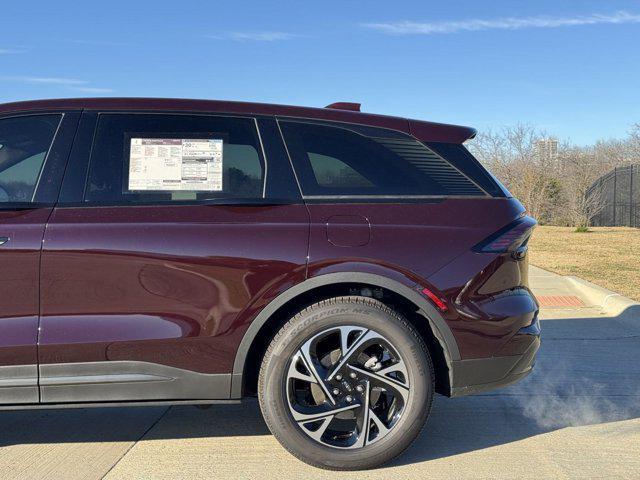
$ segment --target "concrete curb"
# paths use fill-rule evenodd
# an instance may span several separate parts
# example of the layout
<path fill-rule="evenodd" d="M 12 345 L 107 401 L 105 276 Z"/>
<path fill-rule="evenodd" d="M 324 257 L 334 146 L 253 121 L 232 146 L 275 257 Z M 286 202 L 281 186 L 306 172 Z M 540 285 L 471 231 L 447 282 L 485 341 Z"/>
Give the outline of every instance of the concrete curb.
<path fill-rule="evenodd" d="M 617 316 L 631 309 L 635 310 L 640 307 L 640 303 L 634 301 L 628 298 L 587 281 L 581 278 L 573 276 L 566 276 L 566 278 L 579 293 L 583 295 L 591 302 L 595 305 L 600 307 L 605 313 Z"/>

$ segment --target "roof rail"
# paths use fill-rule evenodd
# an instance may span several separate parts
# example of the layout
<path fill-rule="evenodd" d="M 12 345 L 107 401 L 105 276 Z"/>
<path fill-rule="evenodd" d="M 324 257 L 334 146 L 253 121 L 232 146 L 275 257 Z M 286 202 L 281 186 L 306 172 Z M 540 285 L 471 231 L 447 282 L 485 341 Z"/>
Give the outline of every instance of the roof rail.
<path fill-rule="evenodd" d="M 326 106 L 325 108 L 330 109 L 342 110 L 355 111 L 360 112 L 361 110 L 361 104 L 359 103 L 341 102 L 336 102 Z"/>

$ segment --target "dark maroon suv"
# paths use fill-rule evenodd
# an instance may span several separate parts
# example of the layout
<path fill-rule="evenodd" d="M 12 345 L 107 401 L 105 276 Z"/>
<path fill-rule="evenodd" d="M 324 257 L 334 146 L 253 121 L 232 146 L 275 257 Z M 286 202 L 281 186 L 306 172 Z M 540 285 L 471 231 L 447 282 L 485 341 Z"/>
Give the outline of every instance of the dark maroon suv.
<path fill-rule="evenodd" d="M 310 464 L 331 469 L 361 469 L 380 465 L 401 453 L 419 433 L 429 413 L 434 393 L 457 397 L 517 382 L 531 371 L 539 344 L 538 304 L 527 286 L 527 241 L 535 224 L 520 204 L 462 145 L 476 133 L 471 128 L 360 113 L 357 104 L 334 104 L 322 109 L 216 101 L 143 99 L 73 99 L 0 104 L 0 408 L 217 403 L 257 395 L 267 425 L 288 451 Z"/>

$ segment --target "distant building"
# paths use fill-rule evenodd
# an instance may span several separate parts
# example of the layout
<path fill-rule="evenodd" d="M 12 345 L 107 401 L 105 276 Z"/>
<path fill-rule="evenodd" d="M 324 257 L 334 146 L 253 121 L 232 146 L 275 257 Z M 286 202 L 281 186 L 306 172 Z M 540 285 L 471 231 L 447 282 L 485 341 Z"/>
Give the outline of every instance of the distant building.
<path fill-rule="evenodd" d="M 546 163 L 556 163 L 558 159 L 558 140 L 554 138 L 544 138 L 536 141 L 534 146 L 535 150 L 535 154 L 539 161 Z"/>

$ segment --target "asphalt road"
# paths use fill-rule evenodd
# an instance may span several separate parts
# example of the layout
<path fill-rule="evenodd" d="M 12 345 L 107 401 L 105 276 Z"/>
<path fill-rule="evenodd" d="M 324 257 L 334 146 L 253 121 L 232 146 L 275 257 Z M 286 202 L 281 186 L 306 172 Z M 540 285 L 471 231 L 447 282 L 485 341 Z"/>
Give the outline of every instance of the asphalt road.
<path fill-rule="evenodd" d="M 416 479 L 421 478 L 490 479 L 640 478 L 640 309 L 615 317 L 604 316 L 596 307 L 543 308 L 543 342 L 535 372 L 520 384 L 483 395 L 453 399 L 437 397 L 430 420 L 416 443 L 392 464 L 376 471 L 345 473 L 327 472 L 306 466 L 285 452 L 267 431 L 255 400 L 238 405 L 222 405 L 203 410 L 194 407 L 152 408 L 122 408 L 13 412 L 0 412 L 0 478 L 43 479 L 198 479 L 203 478 L 352 479 Z M 532 268 L 532 285 L 538 295 L 577 295 L 563 278 Z"/>

